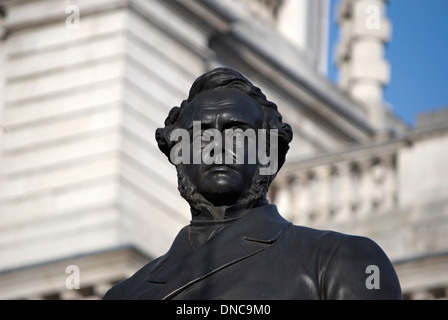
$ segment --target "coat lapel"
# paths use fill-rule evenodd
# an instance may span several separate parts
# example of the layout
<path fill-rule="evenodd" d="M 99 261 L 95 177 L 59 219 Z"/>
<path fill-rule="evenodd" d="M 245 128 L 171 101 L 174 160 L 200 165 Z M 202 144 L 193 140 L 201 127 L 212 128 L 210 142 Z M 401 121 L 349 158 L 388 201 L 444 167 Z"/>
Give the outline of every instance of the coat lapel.
<path fill-rule="evenodd" d="M 275 205 L 267 205 L 262 207 L 252 209 L 250 213 L 222 231 L 204 244 L 196 251 L 192 250 L 188 242 L 186 227 L 182 230 L 176 238 L 170 250 L 166 255 L 152 270 L 147 280 L 147 285 L 160 285 L 157 299 L 171 299 L 190 287 L 225 269 L 248 259 L 268 249 L 280 236 L 285 229 L 292 224 L 285 220 L 279 215 Z"/>

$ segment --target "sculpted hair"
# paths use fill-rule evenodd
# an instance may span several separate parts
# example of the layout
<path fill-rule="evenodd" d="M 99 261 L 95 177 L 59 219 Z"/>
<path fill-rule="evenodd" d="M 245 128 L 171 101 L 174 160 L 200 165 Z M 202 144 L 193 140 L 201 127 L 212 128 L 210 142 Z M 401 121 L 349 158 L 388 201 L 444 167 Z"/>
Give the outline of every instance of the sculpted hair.
<path fill-rule="evenodd" d="M 229 68 L 220 67 L 212 70 L 202 75 L 195 80 L 189 92 L 188 98 L 181 103 L 180 107 L 173 107 L 170 111 L 164 123 L 165 127 L 157 129 L 155 134 L 159 149 L 170 159 L 170 151 L 177 141 L 170 141 L 169 137 L 172 131 L 177 128 L 177 121 L 185 108 L 195 97 L 204 92 L 212 90 L 227 89 L 233 88 L 241 91 L 255 100 L 264 112 L 265 117 L 264 126 L 268 135 L 267 140 L 269 143 L 269 133 L 271 129 L 278 129 L 278 172 L 284 163 L 286 158 L 286 154 L 289 149 L 289 144 L 292 139 L 292 129 L 287 123 L 283 123 L 281 114 L 278 111 L 276 104 L 268 100 L 259 88 L 255 86 L 246 78 L 238 72 Z M 176 165 L 178 173 L 179 190 L 181 194 L 190 204 L 193 208 L 197 205 L 196 201 L 202 201 L 202 199 L 193 199 L 198 196 L 193 194 L 195 190 L 187 190 L 194 187 L 190 185 L 188 180 L 183 171 L 183 164 Z M 269 186 L 276 174 L 269 176 L 261 176 L 257 174 L 253 183 L 258 185 L 252 187 L 248 194 L 244 195 L 244 198 L 251 198 L 255 197 L 257 201 L 261 196 L 266 195 Z"/>

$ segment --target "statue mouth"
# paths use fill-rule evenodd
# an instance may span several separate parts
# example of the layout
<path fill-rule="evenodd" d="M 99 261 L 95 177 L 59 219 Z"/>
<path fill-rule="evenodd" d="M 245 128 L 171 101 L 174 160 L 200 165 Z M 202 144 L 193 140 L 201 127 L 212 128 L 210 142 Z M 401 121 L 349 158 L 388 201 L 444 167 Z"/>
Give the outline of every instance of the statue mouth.
<path fill-rule="evenodd" d="M 211 165 L 207 168 L 206 168 L 205 172 L 217 172 L 228 173 L 232 171 L 236 171 L 233 165 L 225 164 L 213 164 L 215 165 Z"/>

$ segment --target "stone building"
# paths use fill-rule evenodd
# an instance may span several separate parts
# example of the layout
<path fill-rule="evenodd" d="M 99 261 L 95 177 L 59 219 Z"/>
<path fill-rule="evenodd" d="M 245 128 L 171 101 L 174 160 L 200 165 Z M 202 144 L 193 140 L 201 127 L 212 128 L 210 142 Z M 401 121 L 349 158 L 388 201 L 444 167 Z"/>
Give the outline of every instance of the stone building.
<path fill-rule="evenodd" d="M 82 0 L 2 0 L 0 20 L 0 125 L 0 299 L 88 299 L 101 297 L 112 284 L 131 275 L 144 264 L 166 251 L 180 228 L 189 222 L 189 205 L 178 195 L 176 172 L 156 146 L 153 131 L 161 126 L 170 108 L 184 100 L 195 77 L 211 68 L 222 65 L 236 68 L 248 76 L 278 107 L 295 134 L 287 162 L 272 186 L 269 196 L 285 217 L 298 224 L 368 236 L 380 244 L 392 260 L 400 278 L 405 299 L 446 298 L 448 283 L 448 119 L 446 111 L 423 115 L 418 119 L 416 128 L 408 128 L 382 101 L 382 87 L 388 83 L 389 67 L 384 58 L 384 44 L 390 38 L 391 26 L 385 15 L 386 4 L 381 0 L 342 0 L 338 16 L 342 34 L 336 57 L 341 73 L 339 86 L 334 85 L 325 78 L 329 9 L 327 0 Z"/>

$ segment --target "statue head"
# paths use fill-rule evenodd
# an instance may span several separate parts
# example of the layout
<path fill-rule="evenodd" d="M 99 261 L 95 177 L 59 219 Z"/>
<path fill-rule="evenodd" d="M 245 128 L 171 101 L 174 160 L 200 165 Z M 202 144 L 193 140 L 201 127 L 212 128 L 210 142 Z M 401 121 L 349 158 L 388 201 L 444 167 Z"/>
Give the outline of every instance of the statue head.
<path fill-rule="evenodd" d="M 188 98 L 181 103 L 180 107 L 173 107 L 165 121 L 165 127 L 156 130 L 156 138 L 159 148 L 176 167 L 178 175 L 178 188 L 181 194 L 189 203 L 193 212 L 211 211 L 212 207 L 230 206 L 236 204 L 243 204 L 248 208 L 253 207 L 265 200 L 269 186 L 284 163 L 292 136 L 291 126 L 282 122 L 282 117 L 274 103 L 267 100 L 264 94 L 246 78 L 238 72 L 228 68 L 217 68 L 202 75 L 195 80 L 190 90 Z"/>

